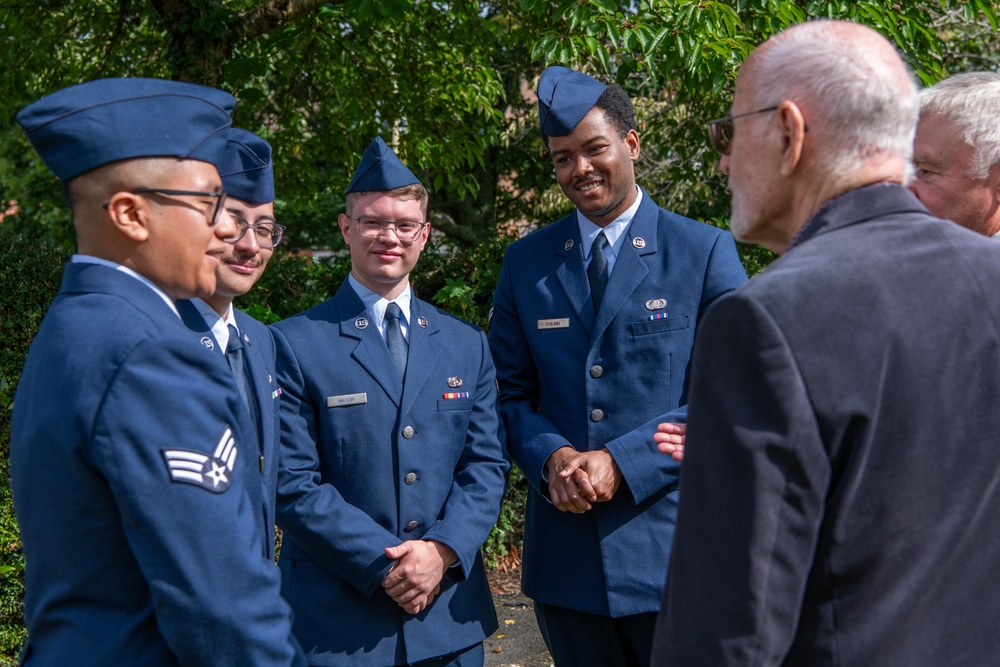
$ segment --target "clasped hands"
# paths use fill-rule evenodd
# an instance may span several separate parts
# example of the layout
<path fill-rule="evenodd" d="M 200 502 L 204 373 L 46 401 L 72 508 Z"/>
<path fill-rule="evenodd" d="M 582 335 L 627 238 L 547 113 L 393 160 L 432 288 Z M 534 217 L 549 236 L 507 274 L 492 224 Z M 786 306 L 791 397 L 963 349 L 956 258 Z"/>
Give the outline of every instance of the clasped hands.
<path fill-rule="evenodd" d="M 444 544 L 430 540 L 409 540 L 395 547 L 385 548 L 385 555 L 395 562 L 381 584 L 388 594 L 405 612 L 415 615 L 430 605 L 440 591 L 440 583 L 449 567 L 459 560 L 454 551 Z"/>
<path fill-rule="evenodd" d="M 574 513 L 582 513 L 591 509 L 592 503 L 610 501 L 621 484 L 622 473 L 607 448 L 594 451 L 580 452 L 568 446 L 563 446 L 552 453 L 547 461 L 549 497 L 557 509 Z"/>

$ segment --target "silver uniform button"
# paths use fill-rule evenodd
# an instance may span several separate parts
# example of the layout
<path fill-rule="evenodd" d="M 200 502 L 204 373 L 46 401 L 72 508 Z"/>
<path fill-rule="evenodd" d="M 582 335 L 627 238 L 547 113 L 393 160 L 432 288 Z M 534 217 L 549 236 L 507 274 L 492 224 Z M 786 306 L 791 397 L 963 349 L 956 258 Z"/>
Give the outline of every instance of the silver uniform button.
<path fill-rule="evenodd" d="M 602 376 L 604 372 L 602 366 L 596 364 L 591 367 L 590 371 L 590 375 L 594 378 L 598 378 Z"/>
<path fill-rule="evenodd" d="M 413 485 L 417 480 L 417 476 L 415 472 L 410 472 L 405 476 L 404 481 L 407 485 Z"/>
<path fill-rule="evenodd" d="M 591 419 L 596 422 L 600 421 L 604 418 L 604 414 L 603 410 L 599 409 L 594 409 L 591 413 Z"/>
<path fill-rule="evenodd" d="M 412 520 L 406 525 L 404 530 L 407 532 L 410 532 L 416 529 L 420 524 L 417 520 Z"/>
<path fill-rule="evenodd" d="M 402 434 L 405 439 L 409 439 L 412 438 L 415 432 L 413 427 L 408 425 L 402 429 Z"/>

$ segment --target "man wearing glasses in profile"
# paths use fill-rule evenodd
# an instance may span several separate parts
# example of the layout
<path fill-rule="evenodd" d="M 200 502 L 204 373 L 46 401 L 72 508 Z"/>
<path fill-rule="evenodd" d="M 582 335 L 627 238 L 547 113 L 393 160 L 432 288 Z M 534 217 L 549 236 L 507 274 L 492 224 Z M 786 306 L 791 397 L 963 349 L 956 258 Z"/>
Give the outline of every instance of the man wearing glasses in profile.
<path fill-rule="evenodd" d="M 367 149 L 347 191 L 346 213 L 339 216 L 339 226 L 350 250 L 353 271 L 334 297 L 319 306 L 274 325 L 282 399 L 282 446 L 277 505 L 278 525 L 284 530 L 281 556 L 282 592 L 294 609 L 294 633 L 306 649 L 310 665 L 374 666 L 417 665 L 430 667 L 483 665 L 482 641 L 496 629 L 497 622 L 480 550 L 497 518 L 509 467 L 501 446 L 494 368 L 483 332 L 414 297 L 408 278 L 428 239 L 427 191 L 379 137 Z"/>
<path fill-rule="evenodd" d="M 223 360 L 200 345 L 181 321 L 174 301 L 214 293 L 219 257 L 236 234 L 216 166 L 224 153 L 234 99 L 228 93 L 192 84 L 152 79 L 102 79 L 62 89 L 23 109 L 16 117 L 37 152 L 62 183 L 72 211 L 78 250 L 64 270 L 62 285 L 34 339 L 17 390 L 12 418 L 11 471 L 14 499 L 26 559 L 24 608 L 28 637 L 20 663 L 32 667 L 56 665 L 258 666 L 301 665 L 305 661 L 292 636 L 289 606 L 281 599 L 279 573 L 265 557 L 256 458 L 232 376 Z"/>
<path fill-rule="evenodd" d="M 244 452 L 257 461 L 263 490 L 264 508 L 262 519 L 266 536 L 265 555 L 273 559 L 274 535 L 274 503 L 277 472 L 277 453 L 280 434 L 278 412 L 280 394 L 274 369 L 275 353 L 273 339 L 266 326 L 243 312 L 233 308 L 233 299 L 247 293 L 261 276 L 285 228 L 275 222 L 272 149 L 264 139 L 243 129 L 229 128 L 223 160 L 217 164 L 226 196 L 223 206 L 237 228 L 237 235 L 229 239 L 218 259 L 215 293 L 203 298 L 177 302 L 178 309 L 186 325 L 200 334 L 202 344 L 223 354 L 237 382 L 249 432 L 255 436 Z"/>

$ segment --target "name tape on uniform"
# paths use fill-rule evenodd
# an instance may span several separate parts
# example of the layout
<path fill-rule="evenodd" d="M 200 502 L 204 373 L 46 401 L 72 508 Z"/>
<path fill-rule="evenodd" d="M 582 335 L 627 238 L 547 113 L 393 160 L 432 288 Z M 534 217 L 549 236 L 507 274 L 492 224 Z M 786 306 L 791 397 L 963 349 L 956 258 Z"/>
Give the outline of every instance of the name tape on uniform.
<path fill-rule="evenodd" d="M 556 329 L 569 328 L 570 324 L 569 318 L 558 318 L 554 319 L 541 319 L 537 321 L 537 326 L 539 330 L 548 329 Z"/>
<path fill-rule="evenodd" d="M 363 404 L 367 403 L 367 393 L 357 393 L 355 394 L 349 394 L 327 397 L 327 408 L 344 407 Z"/>

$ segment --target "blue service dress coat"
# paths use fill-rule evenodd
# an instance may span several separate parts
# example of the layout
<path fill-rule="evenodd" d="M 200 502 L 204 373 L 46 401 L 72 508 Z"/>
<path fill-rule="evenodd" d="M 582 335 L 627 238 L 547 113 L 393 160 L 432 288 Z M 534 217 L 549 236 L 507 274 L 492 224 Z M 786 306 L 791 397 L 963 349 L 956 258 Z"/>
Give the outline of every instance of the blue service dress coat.
<path fill-rule="evenodd" d="M 24 661 L 28 666 L 187 665 L 284 665 L 305 663 L 291 635 L 290 609 L 280 596 L 280 578 L 274 563 L 266 558 L 260 512 L 262 504 L 256 457 L 241 420 L 234 418 L 241 405 L 232 377 L 220 354 L 204 348 L 159 295 L 135 278 L 105 265 L 72 262 L 65 269 L 62 286 L 32 344 L 15 398 L 11 448 L 12 487 L 26 561 L 25 615 L 29 638 Z"/>
<path fill-rule="evenodd" d="M 265 325 L 241 311 L 234 309 L 233 313 L 243 344 L 244 358 L 255 408 L 255 419 L 251 420 L 245 409 L 240 415 L 245 415 L 246 426 L 256 422 L 257 428 L 258 466 L 263 496 L 262 519 L 265 532 L 267 536 L 265 556 L 272 559 L 274 555 L 275 499 L 276 493 L 280 431 L 279 413 L 280 405 L 275 362 L 276 353 L 272 334 Z M 218 352 L 219 342 L 214 338 L 211 329 L 196 306 L 189 301 L 183 300 L 176 303 L 183 321 L 193 331 L 200 334 L 201 343 Z"/>
<path fill-rule="evenodd" d="M 277 515 L 284 537 L 279 561 L 284 593 L 295 611 L 294 629 L 312 665 L 400 665 L 451 653 L 479 643 L 496 629 L 497 622 L 480 551 L 498 516 L 509 465 L 502 450 L 494 367 L 482 331 L 416 298 L 411 301 L 408 362 L 404 384 L 399 377 L 383 338 L 353 288 L 346 282 L 330 301 L 272 326 L 278 350 L 278 375 L 282 390 L 282 442 Z M 383 549 L 420 538 L 446 543 L 459 556 L 459 564 L 449 570 L 433 603 L 414 617 L 404 612 L 380 586 L 391 565 Z"/>
<path fill-rule="evenodd" d="M 739 291 L 716 304 L 699 329 L 695 348 L 682 502 L 653 655 L 653 665 L 704 667 L 783 665 L 799 667 L 974 667 L 997 664 L 1000 654 L 1000 599 L 993 590 L 1000 577 L 1000 409 L 1000 244 L 931 215 L 904 187 L 875 185 L 851 191 L 825 205 L 807 225 L 796 245 Z"/>
<path fill-rule="evenodd" d="M 716 299 L 746 282 L 731 234 L 660 209 L 645 192 L 615 263 L 599 310 L 595 315 L 584 264 L 576 212 L 509 245 L 495 295 L 488 337 L 497 367 L 502 412 L 510 455 L 530 482 L 524 538 L 522 586 L 526 595 L 543 603 L 615 618 L 658 610 L 676 513 L 678 463 L 657 451 L 651 437 L 660 421 L 683 421 L 690 353 L 697 321 Z M 544 474 L 545 461 L 557 448 L 568 445 L 585 452 L 607 447 L 623 473 L 623 482 L 614 498 L 578 515 L 557 510 L 550 502 Z"/>

